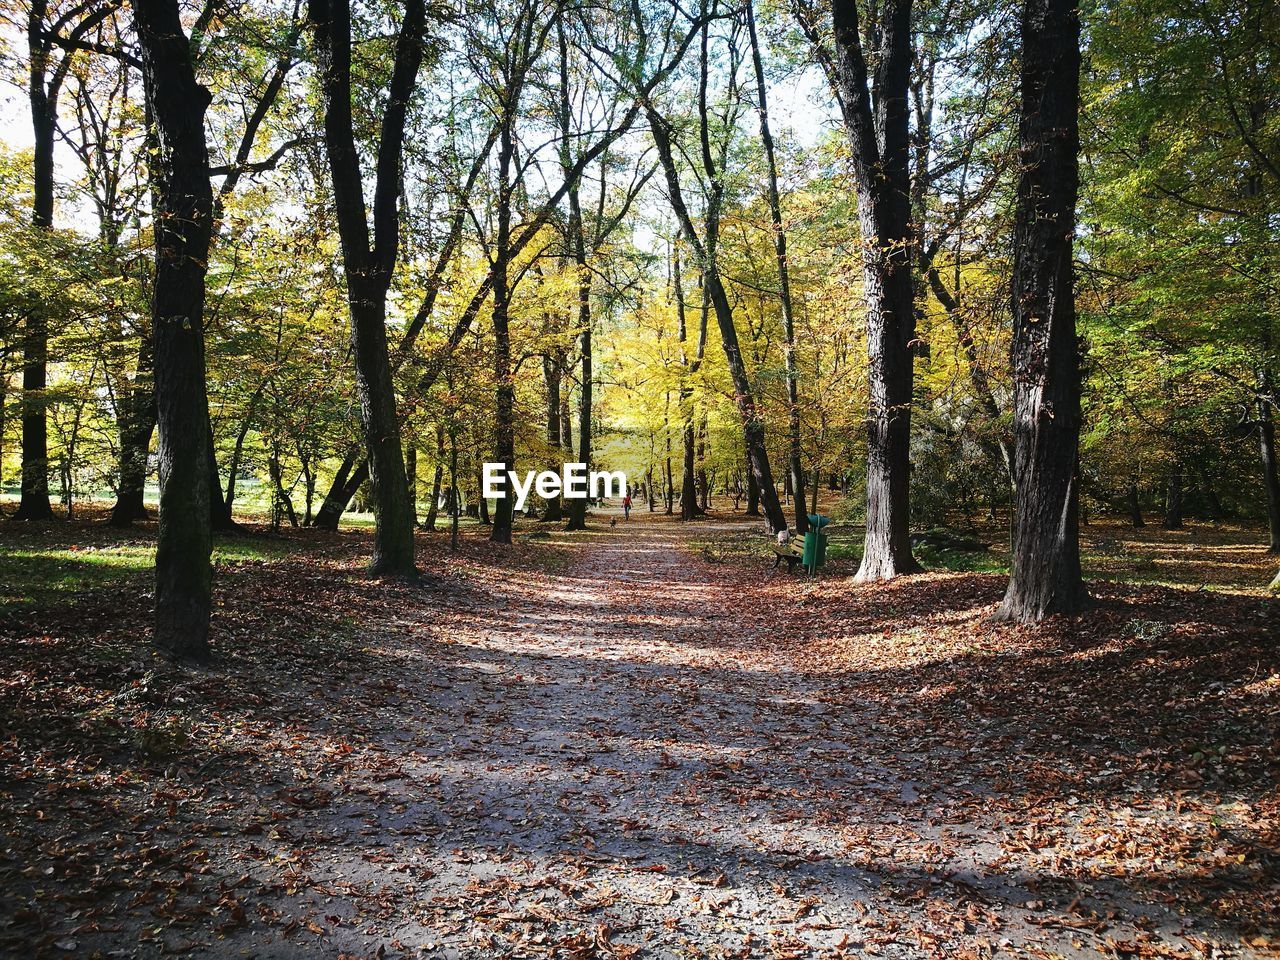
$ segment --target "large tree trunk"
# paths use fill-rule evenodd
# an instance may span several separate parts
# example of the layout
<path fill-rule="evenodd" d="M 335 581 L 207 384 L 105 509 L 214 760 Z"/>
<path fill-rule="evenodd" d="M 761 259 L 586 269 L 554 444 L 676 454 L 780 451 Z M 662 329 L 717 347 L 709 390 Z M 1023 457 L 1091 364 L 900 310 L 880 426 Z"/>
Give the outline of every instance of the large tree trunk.
<path fill-rule="evenodd" d="M 412 505 L 409 496 L 386 332 L 386 301 L 399 250 L 399 198 L 407 104 L 414 87 L 423 53 L 422 38 L 425 16 L 423 0 L 407 0 L 404 7 L 377 148 L 375 188 L 372 206 L 372 232 L 366 209 L 361 168 L 355 141 L 351 80 L 351 0 L 310 0 L 308 15 L 314 29 L 324 111 L 324 131 L 347 285 L 352 343 L 376 527 L 370 571 L 376 575 L 415 576 Z"/>
<path fill-rule="evenodd" d="M 1277 466 L 1277 457 L 1274 421 L 1269 403 L 1264 400 L 1259 403 L 1259 429 L 1260 449 L 1267 500 L 1269 527 L 1269 552 L 1280 553 L 1280 471 Z"/>
<path fill-rule="evenodd" d="M 189 42 L 181 26 L 177 0 L 133 0 L 134 19 L 143 61 L 146 95 L 156 122 L 159 149 L 153 174 L 159 185 L 155 224 L 156 259 L 152 311 L 157 421 L 159 436 L 160 516 L 156 559 L 155 644 L 163 653 L 182 660 L 207 661 L 212 582 L 208 410 L 203 339 L 205 277 L 211 234 L 213 204 L 203 117 L 212 97 L 195 79 Z"/>
<path fill-rule="evenodd" d="M 398 416 L 385 335 L 385 289 L 379 295 L 360 292 L 361 283 L 356 283 L 350 299 L 351 335 L 357 370 L 357 383 L 366 440 L 366 460 L 375 524 L 374 549 L 369 571 L 375 575 L 410 576 L 415 575 L 412 508 L 409 498 Z"/>
<path fill-rule="evenodd" d="M 578 446 L 574 462 L 583 463 L 588 471 L 591 466 L 592 444 L 593 370 L 592 342 L 591 283 L 589 274 L 580 264 L 580 282 L 578 290 L 578 322 L 580 327 L 581 379 L 578 418 L 579 431 Z M 567 501 L 567 530 L 582 530 L 586 527 L 587 498 L 574 498 Z"/>
<path fill-rule="evenodd" d="M 1016 469 L 1011 579 L 998 618 L 1032 623 L 1052 614 L 1078 612 L 1089 602 L 1081 574 L 1078 538 L 1078 448 L 1080 425 L 1079 349 L 1076 335 L 1072 252 L 1078 182 L 1079 24 L 1075 0 L 1026 0 L 1022 16 L 1020 159 L 1015 217 L 1012 292 L 1014 324 L 1012 348 Z"/>
<path fill-rule="evenodd" d="M 704 286 L 700 317 L 699 334 L 693 355 L 687 349 L 688 331 L 688 314 L 684 291 L 679 239 L 673 243 L 672 277 L 677 310 L 678 338 L 681 345 L 682 375 L 678 396 L 678 407 L 683 421 L 682 442 L 682 477 L 680 493 L 680 517 L 682 521 L 690 521 L 703 514 L 697 497 L 696 474 L 696 439 L 694 415 L 693 391 L 687 379 L 699 370 L 704 356 L 709 306 Z"/>
<path fill-rule="evenodd" d="M 664 480 L 665 514 L 672 515 L 674 510 L 674 499 L 675 495 L 673 479 L 673 467 L 671 453 L 671 444 L 669 422 L 666 431 L 666 454 L 664 464 Z"/>
<path fill-rule="evenodd" d="M 833 0 L 835 73 L 854 166 L 863 243 L 864 296 L 867 306 L 869 393 L 866 531 L 863 557 L 857 580 L 879 580 L 922 570 L 912 556 L 910 542 L 910 431 L 915 323 L 909 164 L 908 105 L 911 62 L 911 0 L 892 0 L 883 7 L 874 31 L 880 38 L 881 54 L 876 65 L 872 96 L 868 81 L 856 0 Z"/>
<path fill-rule="evenodd" d="M 695 519 L 703 513 L 698 496 L 696 461 L 696 432 L 694 422 L 690 418 L 684 425 L 683 437 L 682 478 L 680 497 L 681 512 L 680 519 L 686 521 Z"/>

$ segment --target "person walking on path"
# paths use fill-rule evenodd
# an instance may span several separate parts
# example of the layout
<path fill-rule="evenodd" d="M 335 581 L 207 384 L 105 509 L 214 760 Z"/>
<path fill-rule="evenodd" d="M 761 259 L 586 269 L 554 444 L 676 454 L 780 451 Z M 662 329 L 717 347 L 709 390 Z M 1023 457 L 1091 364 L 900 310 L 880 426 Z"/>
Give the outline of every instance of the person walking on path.
<path fill-rule="evenodd" d="M 624 514 L 624 520 L 629 518 L 629 516 L 632 504 L 632 499 L 630 493 L 628 492 L 624 494 L 623 502 Z"/>

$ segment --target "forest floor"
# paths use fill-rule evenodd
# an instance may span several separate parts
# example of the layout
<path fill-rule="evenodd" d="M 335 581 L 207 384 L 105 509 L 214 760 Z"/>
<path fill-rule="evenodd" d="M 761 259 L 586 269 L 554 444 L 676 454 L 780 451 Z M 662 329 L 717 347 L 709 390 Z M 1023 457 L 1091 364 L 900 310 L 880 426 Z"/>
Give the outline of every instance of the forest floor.
<path fill-rule="evenodd" d="M 0 954 L 6 956 L 427 957 L 1223 957 L 1280 955 L 1280 601 L 1265 597 L 1269 562 L 1249 532 L 1201 525 L 1178 535 L 1095 524 L 1087 536 L 1097 606 L 1084 616 L 1029 628 L 989 622 L 1005 581 L 998 573 L 938 571 L 875 587 L 854 585 L 841 558 L 817 581 L 770 569 L 764 535 L 739 520 L 682 525 L 642 514 L 571 536 L 523 525 L 512 548 L 494 547 L 470 532 L 453 558 L 445 535 L 421 535 L 422 584 L 384 585 L 362 575 L 368 533 L 252 535 L 222 543 L 217 573 L 216 666 L 183 672 L 156 660 L 147 649 L 149 529 L 123 535 L 95 523 L 0 527 Z"/>

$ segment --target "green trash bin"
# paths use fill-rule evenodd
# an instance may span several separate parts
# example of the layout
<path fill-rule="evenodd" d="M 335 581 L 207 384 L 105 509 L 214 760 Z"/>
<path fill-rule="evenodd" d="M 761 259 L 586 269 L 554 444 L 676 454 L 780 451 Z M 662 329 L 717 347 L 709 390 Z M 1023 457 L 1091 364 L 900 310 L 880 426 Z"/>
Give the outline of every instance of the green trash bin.
<path fill-rule="evenodd" d="M 827 542 L 827 537 L 823 529 L 830 522 L 830 518 L 819 514 L 809 514 L 808 518 L 810 529 L 805 535 L 802 563 L 807 572 L 813 574 L 824 565 Z"/>

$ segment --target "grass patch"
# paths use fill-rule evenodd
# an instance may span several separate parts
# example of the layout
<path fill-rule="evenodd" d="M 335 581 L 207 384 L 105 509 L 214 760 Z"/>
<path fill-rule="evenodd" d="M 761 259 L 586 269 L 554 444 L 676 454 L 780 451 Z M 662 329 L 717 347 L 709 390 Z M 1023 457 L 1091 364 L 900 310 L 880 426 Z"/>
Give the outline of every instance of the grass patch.
<path fill-rule="evenodd" d="M 917 560 L 929 570 L 944 570 L 952 572 L 1009 573 L 1007 556 L 990 550 L 980 551 L 961 551 L 935 548 L 923 545 L 915 549 L 914 554 Z"/>
<path fill-rule="evenodd" d="M 132 588 L 147 589 L 154 565 L 155 547 L 150 541 L 87 544 L 69 543 L 37 543 L 28 540 L 24 542 L 0 544 L 0 615 L 69 604 L 87 592 L 128 585 Z M 214 564 L 253 562 L 267 563 L 284 559 L 298 545 L 272 538 L 237 536 L 215 539 L 213 554 Z"/>
<path fill-rule="evenodd" d="M 154 562 L 154 547 L 142 544 L 123 544 L 108 547 L 48 546 L 0 546 L 0 614 L 72 602 L 77 594 L 141 577 L 150 572 Z"/>

